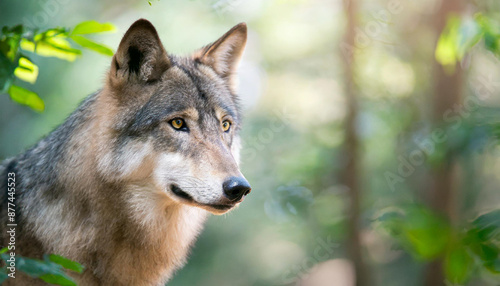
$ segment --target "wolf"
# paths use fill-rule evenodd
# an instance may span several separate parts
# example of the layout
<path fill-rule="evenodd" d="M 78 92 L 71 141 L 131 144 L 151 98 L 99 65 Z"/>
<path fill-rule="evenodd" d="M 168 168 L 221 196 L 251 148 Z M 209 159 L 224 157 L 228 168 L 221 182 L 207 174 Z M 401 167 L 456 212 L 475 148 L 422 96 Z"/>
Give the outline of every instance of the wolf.
<path fill-rule="evenodd" d="M 58 254 L 83 264 L 86 268 L 81 275 L 71 274 L 79 285 L 163 285 L 170 279 L 174 272 L 185 264 L 190 247 L 199 233 L 209 213 L 221 215 L 238 206 L 252 189 L 239 169 L 241 115 L 236 88 L 237 68 L 247 40 L 247 28 L 245 23 L 238 24 L 217 40 L 186 57 L 175 56 L 166 52 L 153 25 L 145 19 L 140 19 L 131 25 L 123 37 L 113 58 L 103 88 L 85 99 L 73 113 L 56 129 L 24 153 L 4 161 L 1 165 L 1 246 L 7 246 L 10 238 L 7 225 L 12 216 L 15 220 L 15 254 L 40 259 L 44 253 Z M 6 281 L 6 285 L 46 285 L 39 280 L 21 276 Z"/>

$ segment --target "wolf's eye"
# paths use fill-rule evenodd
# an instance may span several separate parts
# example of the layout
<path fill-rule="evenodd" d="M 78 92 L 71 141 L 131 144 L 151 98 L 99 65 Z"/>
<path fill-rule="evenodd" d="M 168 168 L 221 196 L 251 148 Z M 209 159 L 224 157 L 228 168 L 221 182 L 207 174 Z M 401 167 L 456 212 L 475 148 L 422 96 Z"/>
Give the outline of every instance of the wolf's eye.
<path fill-rule="evenodd" d="M 183 119 L 179 118 L 177 118 L 170 121 L 170 122 L 173 128 L 177 130 L 181 130 L 186 128 L 186 125 Z"/>
<path fill-rule="evenodd" d="M 228 121 L 226 120 L 222 122 L 222 127 L 224 132 L 228 132 L 231 126 L 231 123 Z"/>

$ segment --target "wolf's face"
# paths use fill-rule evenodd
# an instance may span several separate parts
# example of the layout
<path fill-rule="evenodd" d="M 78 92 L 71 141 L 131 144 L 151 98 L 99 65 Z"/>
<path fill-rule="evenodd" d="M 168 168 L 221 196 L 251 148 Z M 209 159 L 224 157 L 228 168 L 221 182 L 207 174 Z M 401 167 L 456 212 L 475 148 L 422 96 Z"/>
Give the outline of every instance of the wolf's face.
<path fill-rule="evenodd" d="M 238 164 L 240 144 L 238 134 L 240 127 L 240 116 L 234 84 L 236 67 L 246 42 L 246 24 L 237 25 L 217 41 L 195 53 L 192 57 L 184 58 L 167 55 L 153 26 L 147 20 L 139 20 L 131 26 L 122 40 L 113 60 L 105 90 L 107 106 L 114 106 L 106 112 L 110 139 L 113 146 L 102 150 L 99 162 L 100 169 L 110 176 L 129 182 L 145 181 L 157 191 L 167 195 L 171 201 L 200 207 L 216 214 L 225 213 L 243 200 L 250 191 L 250 186 L 239 170 Z"/>

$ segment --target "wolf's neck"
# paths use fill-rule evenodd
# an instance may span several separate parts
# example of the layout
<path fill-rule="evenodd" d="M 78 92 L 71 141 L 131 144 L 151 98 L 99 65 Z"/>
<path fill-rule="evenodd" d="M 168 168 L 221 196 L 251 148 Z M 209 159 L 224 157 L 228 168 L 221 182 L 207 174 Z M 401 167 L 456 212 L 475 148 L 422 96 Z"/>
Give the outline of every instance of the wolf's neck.
<path fill-rule="evenodd" d="M 120 257 L 120 261 L 116 260 L 111 263 L 110 267 L 115 271 L 125 277 L 133 276 L 137 280 L 130 285 L 139 285 L 145 279 L 154 279 L 159 286 L 159 281 L 166 282 L 174 272 L 185 264 L 189 249 L 202 229 L 208 213 L 201 209 L 173 202 L 161 192 L 157 192 L 146 186 L 128 186 L 122 189 L 121 212 L 127 216 L 127 223 L 123 224 L 121 231 L 127 234 L 125 240 L 120 242 L 121 245 L 113 245 L 118 252 L 113 253 L 113 257 Z"/>
<path fill-rule="evenodd" d="M 164 193 L 147 186 L 142 186 L 132 185 L 123 188 L 122 201 L 125 207 L 124 211 L 129 214 L 129 217 L 132 222 L 131 227 L 138 229 L 141 233 L 149 235 L 147 241 L 156 241 L 169 244 L 173 247 L 188 247 L 199 232 L 200 232 L 207 215 L 206 211 L 195 207 L 189 206 L 175 202 Z"/>

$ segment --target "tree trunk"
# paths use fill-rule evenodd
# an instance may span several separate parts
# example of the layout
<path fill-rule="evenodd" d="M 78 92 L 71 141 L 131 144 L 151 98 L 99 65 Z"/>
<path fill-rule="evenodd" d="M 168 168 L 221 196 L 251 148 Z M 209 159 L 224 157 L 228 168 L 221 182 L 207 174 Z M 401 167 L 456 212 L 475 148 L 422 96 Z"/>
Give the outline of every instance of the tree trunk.
<path fill-rule="evenodd" d="M 361 238 L 360 231 L 360 202 L 361 192 L 359 183 L 360 179 L 359 161 L 360 157 L 356 123 L 358 111 L 356 88 L 354 81 L 354 55 L 353 50 L 355 46 L 355 37 L 357 2 L 356 0 L 344 0 L 344 6 L 347 22 L 344 40 L 341 48 L 348 47 L 348 51 L 343 51 L 341 55 L 344 61 L 344 72 L 346 103 L 347 114 L 344 123 L 345 132 L 344 153 L 345 167 L 342 179 L 349 191 L 349 196 L 350 204 L 348 214 L 348 239 L 347 244 L 349 257 L 355 266 L 356 286 L 365 286 L 369 285 L 368 271 L 363 259 Z"/>
<path fill-rule="evenodd" d="M 450 220 L 450 222 L 456 221 L 457 213 L 457 205 L 456 201 L 457 197 L 456 178 L 456 165 L 454 154 L 448 154 L 441 164 L 441 165 L 432 170 L 431 179 L 431 187 L 427 196 L 430 207 Z M 454 106 L 460 104 L 462 96 L 463 72 L 459 64 L 457 65 L 455 71 L 451 74 L 444 69 L 440 64 L 434 61 L 434 70 L 433 113 L 433 123 L 435 128 L 439 128 L 443 121 L 443 117 L 446 111 L 453 109 Z M 444 29 L 449 15 L 454 13 L 459 15 L 462 10 L 462 3 L 458 0 L 443 0 L 440 8 L 436 14 L 434 24 L 434 30 L 438 32 L 436 40 Z M 445 279 L 442 264 L 443 260 L 439 259 L 431 263 L 426 267 L 425 282 L 425 286 L 438 286 L 445 285 Z"/>

